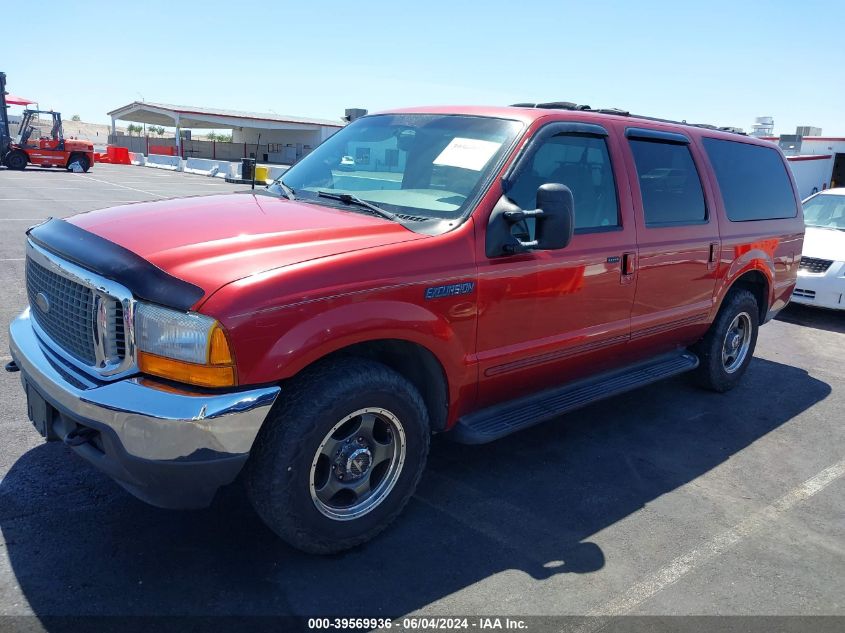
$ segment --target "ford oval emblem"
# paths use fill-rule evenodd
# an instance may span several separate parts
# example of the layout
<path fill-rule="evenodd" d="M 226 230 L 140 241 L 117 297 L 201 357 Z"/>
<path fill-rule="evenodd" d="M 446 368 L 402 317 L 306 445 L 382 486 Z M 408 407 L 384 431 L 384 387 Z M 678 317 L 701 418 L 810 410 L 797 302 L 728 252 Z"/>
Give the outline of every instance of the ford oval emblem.
<path fill-rule="evenodd" d="M 46 294 L 42 292 L 40 292 L 36 295 L 35 302 L 38 308 L 44 313 L 48 313 L 50 309 L 50 302 Z"/>

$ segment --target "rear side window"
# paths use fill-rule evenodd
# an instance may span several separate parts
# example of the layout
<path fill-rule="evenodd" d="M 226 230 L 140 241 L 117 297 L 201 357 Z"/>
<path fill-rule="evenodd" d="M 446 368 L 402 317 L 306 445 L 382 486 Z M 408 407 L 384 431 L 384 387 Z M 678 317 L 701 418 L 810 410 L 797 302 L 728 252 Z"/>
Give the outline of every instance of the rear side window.
<path fill-rule="evenodd" d="M 706 220 L 706 207 L 702 188 L 698 173 L 687 145 L 674 143 L 631 139 L 630 144 L 636 165 L 643 205 L 645 221 L 647 225 L 662 225 L 699 223 Z"/>
<path fill-rule="evenodd" d="M 735 222 L 757 220 L 792 218 L 798 213 L 792 188 L 786 168 L 776 149 L 745 143 L 704 137 L 703 144 L 716 176 L 728 218 Z"/>

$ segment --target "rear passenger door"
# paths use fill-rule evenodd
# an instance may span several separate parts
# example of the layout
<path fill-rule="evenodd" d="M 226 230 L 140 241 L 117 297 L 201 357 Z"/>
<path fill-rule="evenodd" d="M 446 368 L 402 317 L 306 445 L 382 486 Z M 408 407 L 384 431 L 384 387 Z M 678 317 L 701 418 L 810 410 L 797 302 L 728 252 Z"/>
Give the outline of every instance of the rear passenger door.
<path fill-rule="evenodd" d="M 655 129 L 627 127 L 625 131 L 629 178 L 638 222 L 637 231 L 638 253 L 636 290 L 631 319 L 631 345 L 646 352 L 656 352 L 693 342 L 706 330 L 706 321 L 712 305 L 720 246 L 716 214 L 710 211 L 713 207 L 711 195 L 705 195 L 704 163 L 686 135 Z"/>

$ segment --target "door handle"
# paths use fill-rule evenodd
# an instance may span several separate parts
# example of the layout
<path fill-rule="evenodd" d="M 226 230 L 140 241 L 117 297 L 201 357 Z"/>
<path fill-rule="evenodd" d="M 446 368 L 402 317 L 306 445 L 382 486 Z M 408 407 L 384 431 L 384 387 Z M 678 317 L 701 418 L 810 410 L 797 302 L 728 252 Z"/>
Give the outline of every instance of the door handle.
<path fill-rule="evenodd" d="M 720 243 L 716 242 L 711 242 L 709 246 L 709 254 L 707 266 L 708 270 L 714 270 L 717 266 L 720 255 Z"/>
<path fill-rule="evenodd" d="M 620 284 L 625 285 L 632 283 L 636 269 L 636 252 L 627 252 L 622 254 Z"/>

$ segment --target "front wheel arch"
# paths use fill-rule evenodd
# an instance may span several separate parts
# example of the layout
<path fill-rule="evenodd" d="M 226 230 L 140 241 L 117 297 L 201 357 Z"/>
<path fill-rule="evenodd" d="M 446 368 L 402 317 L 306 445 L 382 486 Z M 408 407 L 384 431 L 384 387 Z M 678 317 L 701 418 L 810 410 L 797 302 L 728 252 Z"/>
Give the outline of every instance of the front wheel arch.
<path fill-rule="evenodd" d="M 298 374 L 317 364 L 336 358 L 346 358 L 351 357 L 367 359 L 382 363 L 408 380 L 420 392 L 428 412 L 432 431 L 439 432 L 446 430 L 449 416 L 450 388 L 447 373 L 440 359 L 428 348 L 418 343 L 403 339 L 375 339 L 346 346 L 335 350 L 317 359 L 301 370 Z"/>

